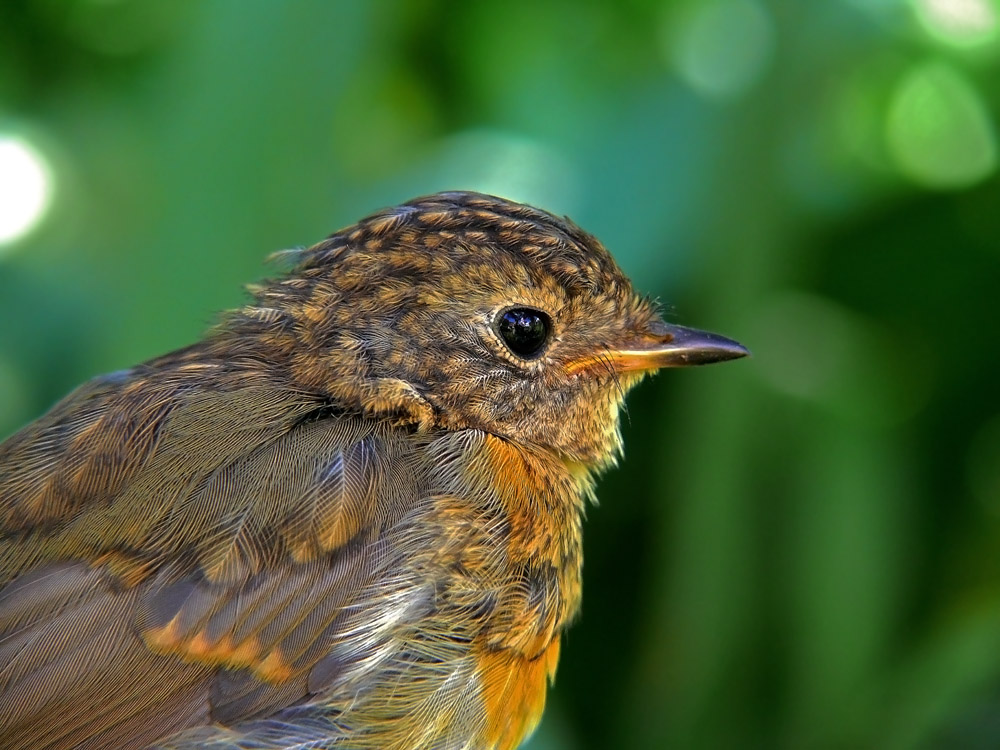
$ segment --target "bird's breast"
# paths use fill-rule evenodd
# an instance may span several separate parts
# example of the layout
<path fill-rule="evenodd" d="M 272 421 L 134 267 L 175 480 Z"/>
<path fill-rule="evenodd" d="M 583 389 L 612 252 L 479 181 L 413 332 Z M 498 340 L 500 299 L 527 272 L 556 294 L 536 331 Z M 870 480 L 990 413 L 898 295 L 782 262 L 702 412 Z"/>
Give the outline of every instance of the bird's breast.
<path fill-rule="evenodd" d="M 505 750 L 516 747 L 534 729 L 544 709 L 547 688 L 556 671 L 561 632 L 578 610 L 580 597 L 581 551 L 581 507 L 590 481 L 552 457 L 490 435 L 476 434 L 448 438 L 437 450 L 444 451 L 441 463 L 454 469 L 442 476 L 440 491 L 434 494 L 434 513 L 438 530 L 436 546 L 445 581 L 440 590 L 439 613 L 454 624 L 467 623 L 474 633 L 469 651 L 484 722 L 478 746 Z"/>

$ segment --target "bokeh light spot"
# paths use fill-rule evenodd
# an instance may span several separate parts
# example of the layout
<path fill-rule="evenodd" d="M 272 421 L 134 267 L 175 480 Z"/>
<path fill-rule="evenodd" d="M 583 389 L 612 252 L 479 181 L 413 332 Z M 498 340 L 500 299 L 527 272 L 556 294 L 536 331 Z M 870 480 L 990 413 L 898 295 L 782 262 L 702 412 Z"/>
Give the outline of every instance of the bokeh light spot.
<path fill-rule="evenodd" d="M 756 349 L 767 352 L 772 356 L 759 357 L 759 371 L 776 391 L 807 400 L 820 399 L 846 377 L 844 369 L 852 367 L 855 358 L 851 356 L 861 329 L 846 312 L 830 300 L 796 292 L 785 292 L 772 297 L 761 311 L 754 333 L 764 333 L 767 338 L 756 343 Z"/>
<path fill-rule="evenodd" d="M 415 188 L 419 193 L 441 189 L 471 189 L 545 207 L 557 213 L 573 214 L 578 190 L 579 179 L 573 166 L 549 143 L 514 133 L 486 130 L 470 130 L 454 134 L 442 140 L 430 155 L 430 164 L 421 169 L 422 174 L 431 174 L 431 179 Z"/>
<path fill-rule="evenodd" d="M 991 0 L 914 0 L 915 12 L 922 26 L 930 36 L 944 43 L 957 47 L 974 47 L 989 43 L 997 38 L 998 30 L 998 22 L 997 11 Z"/>
<path fill-rule="evenodd" d="M 897 341 L 896 337 L 880 329 L 873 319 L 862 316 L 829 298 L 797 291 L 784 291 L 769 296 L 756 314 L 751 317 L 747 340 L 753 342 L 755 370 L 774 391 L 817 405 L 858 425 L 877 428 L 902 423 L 918 411 L 928 398 L 930 369 L 918 348 Z"/>
<path fill-rule="evenodd" d="M 676 19 L 669 19 L 666 40 L 667 51 L 679 74 L 688 85 L 703 96 L 722 100 L 735 98 L 745 93 L 758 81 L 771 57 L 774 35 L 771 20 L 761 5 L 754 0 L 712 0 L 693 7 L 689 16 L 674 27 Z"/>
<path fill-rule="evenodd" d="M 891 98 L 887 122 L 888 146 L 899 171 L 920 185 L 935 188 L 962 188 L 978 182 L 996 169 L 997 149 L 994 127 L 979 94 L 958 71 L 946 63 L 932 62 L 922 64 L 910 71 L 897 86 Z"/>
<path fill-rule="evenodd" d="M 28 141 L 16 136 L 0 135 L 0 245 L 13 243 L 28 233 L 38 225 L 49 208 L 52 192 L 51 170 L 43 156 Z"/>

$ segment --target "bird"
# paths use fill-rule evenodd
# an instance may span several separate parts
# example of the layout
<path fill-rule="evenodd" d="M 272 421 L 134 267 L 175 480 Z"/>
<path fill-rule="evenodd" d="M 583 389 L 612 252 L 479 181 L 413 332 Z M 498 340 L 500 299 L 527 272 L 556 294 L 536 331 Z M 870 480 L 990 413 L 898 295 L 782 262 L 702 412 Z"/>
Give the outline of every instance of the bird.
<path fill-rule="evenodd" d="M 199 749 L 514 750 L 538 724 L 559 657 L 560 639 L 581 605 L 582 518 L 599 476 L 621 456 L 620 416 L 626 393 L 653 370 L 738 359 L 749 352 L 732 339 L 664 322 L 655 302 L 637 292 L 601 243 L 569 221 L 531 206 L 473 192 L 442 192 L 379 211 L 308 248 L 279 252 L 277 276 L 249 289 L 249 302 L 228 314 L 198 343 L 86 383 L 0 445 L 0 746 L 8 750 Z"/>

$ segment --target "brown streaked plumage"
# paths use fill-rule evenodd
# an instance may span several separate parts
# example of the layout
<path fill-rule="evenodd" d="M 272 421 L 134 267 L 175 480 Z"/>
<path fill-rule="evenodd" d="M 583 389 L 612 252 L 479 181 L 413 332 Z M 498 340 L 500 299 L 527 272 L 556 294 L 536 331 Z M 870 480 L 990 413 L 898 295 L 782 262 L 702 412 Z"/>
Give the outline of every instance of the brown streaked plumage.
<path fill-rule="evenodd" d="M 597 473 L 619 453 L 618 410 L 627 391 L 650 369 L 741 357 L 746 351 L 728 339 L 665 325 L 596 240 L 569 223 L 533 208 L 474 193 L 441 193 L 386 210 L 290 256 L 294 267 L 284 277 L 254 289 L 254 303 L 232 314 L 203 342 L 84 385 L 0 446 L 0 747 L 38 750 L 120 748 L 337 748 L 399 750 L 513 749 L 537 725 L 558 657 L 560 635 L 580 605 L 581 515 Z"/>

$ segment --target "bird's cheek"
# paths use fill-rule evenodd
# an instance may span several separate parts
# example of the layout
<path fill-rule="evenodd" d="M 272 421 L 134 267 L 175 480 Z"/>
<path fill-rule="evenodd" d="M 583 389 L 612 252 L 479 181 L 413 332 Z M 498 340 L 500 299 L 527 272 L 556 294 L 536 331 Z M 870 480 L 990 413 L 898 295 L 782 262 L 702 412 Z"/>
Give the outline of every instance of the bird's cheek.
<path fill-rule="evenodd" d="M 594 468 L 607 466 L 620 451 L 619 418 L 620 399 L 617 392 L 597 387 L 561 391 L 558 398 L 549 399 L 547 403 L 549 408 L 530 422 L 535 442 L 552 447 L 558 452 L 573 460 Z"/>

